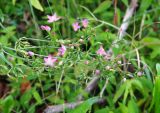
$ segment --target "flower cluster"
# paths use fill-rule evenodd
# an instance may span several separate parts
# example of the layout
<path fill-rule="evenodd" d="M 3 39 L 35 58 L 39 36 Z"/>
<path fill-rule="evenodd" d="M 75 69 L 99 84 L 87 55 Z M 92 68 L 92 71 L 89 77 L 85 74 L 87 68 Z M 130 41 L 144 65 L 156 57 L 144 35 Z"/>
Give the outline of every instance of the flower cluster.
<path fill-rule="evenodd" d="M 48 56 L 44 58 L 44 65 L 47 66 L 54 67 L 55 63 L 56 62 L 59 60 L 51 55 L 48 55 Z M 46 22 L 50 23 L 55 22 L 61 19 L 62 18 L 56 15 L 58 14 L 54 13 L 53 15 L 47 15 L 48 21 Z M 60 45 L 62 46 L 58 49 L 58 54 L 56 55 L 60 56 L 63 56 L 64 55 L 66 51 L 66 47 L 64 45 Z M 40 27 L 42 30 L 49 31 L 51 30 L 51 27 L 47 25 L 41 25 Z M 27 52 L 28 56 L 34 56 L 34 53 L 31 51 L 29 51 Z"/>
<path fill-rule="evenodd" d="M 78 31 L 81 27 L 79 23 L 80 22 L 76 22 L 72 24 L 72 25 L 74 31 Z M 83 19 L 81 22 L 83 27 L 86 28 L 88 25 L 88 20 L 87 19 Z"/>
<path fill-rule="evenodd" d="M 63 56 L 64 55 L 66 51 L 66 47 L 64 45 L 60 45 L 62 46 L 58 49 L 58 54 L 56 55 L 60 56 Z"/>
<path fill-rule="evenodd" d="M 53 67 L 56 61 L 58 61 L 58 59 L 53 57 L 52 55 L 48 55 L 47 58 L 44 58 L 44 62 L 45 66 L 48 66 Z M 58 54 L 56 55 L 60 56 L 63 56 L 64 55 L 66 51 L 66 47 L 64 45 L 60 45 L 62 46 L 58 49 Z"/>
<path fill-rule="evenodd" d="M 105 60 L 109 60 L 111 57 L 111 55 L 104 50 L 103 46 L 99 46 L 101 47 L 97 50 L 96 54 L 104 57 Z"/>
<path fill-rule="evenodd" d="M 56 62 L 59 60 L 51 55 L 48 55 L 48 56 L 44 58 L 44 65 L 47 66 L 54 67 L 55 62 Z M 57 56 L 64 56 L 65 53 L 67 49 L 66 48 L 64 45 L 61 45 L 61 46 L 58 50 Z M 27 53 L 28 57 L 29 55 L 30 57 L 35 55 L 34 52 L 30 51 L 28 51 Z"/>
<path fill-rule="evenodd" d="M 56 15 L 58 14 L 54 13 L 53 15 L 47 15 L 48 21 L 46 22 L 50 23 L 55 22 L 61 19 L 62 18 Z M 41 25 L 40 27 L 42 30 L 49 31 L 51 30 L 50 26 L 46 25 Z"/>

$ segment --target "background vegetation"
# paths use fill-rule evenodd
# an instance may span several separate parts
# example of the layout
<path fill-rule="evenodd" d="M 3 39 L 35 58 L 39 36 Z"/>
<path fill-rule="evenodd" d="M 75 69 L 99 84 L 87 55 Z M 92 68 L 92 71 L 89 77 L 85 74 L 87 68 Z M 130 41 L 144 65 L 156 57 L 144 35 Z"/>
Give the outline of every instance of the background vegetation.
<path fill-rule="evenodd" d="M 48 111 L 48 106 L 61 105 L 73 102 L 77 104 L 79 102 L 78 106 L 73 109 L 61 108 L 61 112 L 74 113 L 84 113 L 88 112 L 101 113 L 160 113 L 160 63 L 159 65 L 160 57 L 160 0 L 138 0 L 136 9 L 130 20 L 128 20 L 129 26 L 126 31 L 126 35 L 121 39 L 119 39 L 120 26 L 122 25 L 127 8 L 129 8 L 131 0 L 0 0 L 0 112 L 5 113 L 39 113 L 44 112 L 51 113 L 54 111 Z M 58 59 L 54 67 L 44 66 L 44 57 L 46 57 L 50 54 Z M 76 22 L 81 23 L 82 19 L 87 19 L 89 23 L 86 28 L 81 27 L 78 31 L 74 31 L 72 24 Z M 55 13 L 62 18 L 54 23 L 47 23 L 47 15 L 51 15 Z M 57 57 L 58 47 L 59 49 L 63 43 L 67 49 L 64 56 Z M 98 50 L 102 45 L 108 55 L 107 59 L 103 58 L 103 56 L 96 54 Z M 51 27 L 51 31 L 47 32 L 40 28 L 41 25 L 47 25 Z M 88 90 L 89 84 L 96 77 L 97 77 L 92 90 Z M 28 55 L 29 51 L 35 52 L 33 56 Z"/>

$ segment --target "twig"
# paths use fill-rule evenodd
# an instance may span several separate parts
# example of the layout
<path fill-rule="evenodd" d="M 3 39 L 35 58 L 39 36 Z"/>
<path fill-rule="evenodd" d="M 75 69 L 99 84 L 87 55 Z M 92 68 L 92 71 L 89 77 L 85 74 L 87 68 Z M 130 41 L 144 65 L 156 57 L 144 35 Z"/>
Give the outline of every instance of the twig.
<path fill-rule="evenodd" d="M 108 83 L 109 78 L 106 78 L 106 81 L 100 93 L 100 97 L 102 98 L 104 92 Z"/>
<path fill-rule="evenodd" d="M 78 102 L 68 103 L 57 105 L 49 106 L 45 109 L 43 113 L 55 113 L 62 112 L 66 109 L 73 109 L 84 102 L 85 101 L 76 101 Z M 100 98 L 94 103 L 104 103 L 106 100 L 104 98 Z"/>
<path fill-rule="evenodd" d="M 140 56 L 137 48 L 134 50 L 136 50 L 137 60 L 138 67 L 140 70 Z"/>
<path fill-rule="evenodd" d="M 120 40 L 124 37 L 126 33 L 125 33 L 129 25 L 131 17 L 133 16 L 135 8 L 137 7 L 137 0 L 131 0 L 130 6 L 129 7 L 126 11 L 125 15 L 123 19 L 123 23 L 121 25 L 119 32 L 119 38 Z"/>
<path fill-rule="evenodd" d="M 67 103 L 58 105 L 48 106 L 44 111 L 44 113 L 53 113 L 62 112 L 64 109 L 69 108 L 67 109 L 72 109 L 81 104 L 82 103 L 84 102 L 82 101 L 77 101 L 79 102 Z"/>
<path fill-rule="evenodd" d="M 84 91 L 87 93 L 90 93 L 97 85 L 98 79 L 99 81 L 99 76 L 95 75 L 97 76 L 94 76 L 92 80 L 88 83 Z M 79 95 L 78 96 L 78 100 L 82 100 L 83 99 L 83 95 L 81 94 Z"/>
<path fill-rule="evenodd" d="M 56 94 L 58 94 L 60 86 L 64 72 L 64 70 L 63 68 L 60 78 L 58 85 L 58 87 L 56 89 Z"/>

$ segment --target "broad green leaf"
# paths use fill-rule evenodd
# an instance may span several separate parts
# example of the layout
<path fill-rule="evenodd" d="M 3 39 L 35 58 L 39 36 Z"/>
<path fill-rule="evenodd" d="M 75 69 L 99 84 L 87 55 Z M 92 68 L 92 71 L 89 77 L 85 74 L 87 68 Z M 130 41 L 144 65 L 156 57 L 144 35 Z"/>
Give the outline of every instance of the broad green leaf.
<path fill-rule="evenodd" d="M 160 40 L 158 38 L 152 37 L 146 37 L 142 39 L 141 42 L 141 43 L 151 49 L 152 49 L 152 53 L 150 54 L 151 58 L 155 58 L 156 56 L 160 55 L 159 46 L 160 48 Z"/>
<path fill-rule="evenodd" d="M 146 37 L 142 39 L 141 42 L 141 43 L 150 48 L 153 49 L 155 48 L 158 49 L 160 45 L 160 39 L 153 37 Z"/>
<path fill-rule="evenodd" d="M 20 103 L 22 106 L 27 108 L 28 106 L 29 108 L 29 104 L 30 100 L 32 97 L 31 91 L 26 91 L 20 98 Z"/>
<path fill-rule="evenodd" d="M 141 0 L 141 1 L 140 5 L 141 3 L 140 8 L 140 12 L 142 12 L 146 10 L 147 10 L 148 7 L 152 4 L 152 0 Z"/>
<path fill-rule="evenodd" d="M 42 102 L 42 100 L 38 92 L 34 90 L 33 92 L 33 96 L 36 100 L 38 104 L 41 104 Z"/>
<path fill-rule="evenodd" d="M 129 99 L 128 105 L 128 109 L 129 113 L 139 113 L 139 110 L 137 105 L 133 99 L 131 99 L 130 101 Z"/>
<path fill-rule="evenodd" d="M 152 79 L 149 79 L 145 77 L 145 78 L 142 77 L 139 79 L 140 81 L 143 86 L 143 88 L 145 92 L 149 92 L 149 91 L 153 90 L 153 84 L 151 80 Z"/>
<path fill-rule="evenodd" d="M 110 7 L 112 3 L 112 1 L 107 0 L 103 2 L 98 6 L 99 7 L 95 9 L 93 13 L 100 13 L 104 11 Z"/>
<path fill-rule="evenodd" d="M 91 98 L 87 100 L 80 105 L 76 108 L 72 110 L 71 110 L 67 113 L 87 113 L 87 112 L 91 107 L 91 106 L 99 100 L 99 97 L 95 97 Z"/>
<path fill-rule="evenodd" d="M 35 109 L 36 105 L 31 105 L 33 106 L 29 107 L 29 109 L 27 113 L 35 113 Z"/>
<path fill-rule="evenodd" d="M 138 88 L 141 92 L 143 89 L 143 87 L 140 81 L 136 79 L 135 79 L 131 81 L 133 87 L 134 86 L 137 90 Z"/>
<path fill-rule="evenodd" d="M 6 97 L 2 102 L 3 109 L 3 113 L 11 113 L 11 111 L 14 106 L 14 100 L 12 96 L 10 95 Z"/>
<path fill-rule="evenodd" d="M 40 0 L 30 0 L 32 5 L 34 5 L 32 6 L 41 11 L 45 11 L 44 10 L 42 6 L 39 1 Z"/>
<path fill-rule="evenodd" d="M 94 112 L 96 113 L 113 113 L 108 109 L 110 108 L 102 108 L 104 109 L 100 109 L 96 111 Z"/>
<path fill-rule="evenodd" d="M 159 75 L 160 77 L 160 64 L 158 62 L 156 65 L 157 75 Z"/>

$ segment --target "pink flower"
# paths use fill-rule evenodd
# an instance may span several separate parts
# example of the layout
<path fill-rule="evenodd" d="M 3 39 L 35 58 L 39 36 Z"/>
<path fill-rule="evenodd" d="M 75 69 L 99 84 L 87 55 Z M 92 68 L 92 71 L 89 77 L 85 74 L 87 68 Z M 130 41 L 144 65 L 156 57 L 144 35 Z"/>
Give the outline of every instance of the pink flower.
<path fill-rule="evenodd" d="M 9 57 L 8 60 L 10 61 L 14 61 L 14 57 Z"/>
<path fill-rule="evenodd" d="M 83 27 L 86 28 L 88 25 L 88 20 L 87 19 L 83 19 L 82 22 Z"/>
<path fill-rule="evenodd" d="M 142 76 L 143 74 L 144 73 L 140 71 L 136 74 L 139 76 Z"/>
<path fill-rule="evenodd" d="M 66 47 L 64 45 L 60 45 L 62 46 L 58 49 L 58 56 L 63 56 L 64 55 L 66 51 Z"/>
<path fill-rule="evenodd" d="M 34 56 L 34 52 L 30 51 L 28 51 L 27 54 L 29 56 Z"/>
<path fill-rule="evenodd" d="M 102 46 L 99 46 L 101 47 L 97 50 L 96 54 L 97 52 L 97 54 L 102 56 L 103 54 L 105 56 L 107 54 Z"/>
<path fill-rule="evenodd" d="M 101 74 L 100 73 L 100 70 L 96 70 L 95 73 L 97 75 Z"/>
<path fill-rule="evenodd" d="M 80 28 L 80 26 L 78 22 L 76 22 L 72 24 L 74 31 L 78 31 Z"/>
<path fill-rule="evenodd" d="M 105 60 L 110 60 L 111 59 L 111 55 L 108 53 L 106 53 L 104 57 Z"/>
<path fill-rule="evenodd" d="M 55 12 L 54 15 L 50 16 L 51 15 L 47 15 L 48 21 L 50 23 L 57 21 L 62 17 L 58 17 Z"/>
<path fill-rule="evenodd" d="M 86 59 L 85 64 L 88 65 L 89 63 L 88 59 L 87 61 Z"/>
<path fill-rule="evenodd" d="M 41 25 L 41 29 L 43 30 L 50 31 L 51 29 L 49 26 L 45 25 Z"/>
<path fill-rule="evenodd" d="M 55 62 L 57 61 L 57 58 L 52 57 L 52 55 L 48 55 L 48 57 L 46 58 L 44 58 L 44 62 L 45 66 L 48 66 L 53 67 Z"/>

